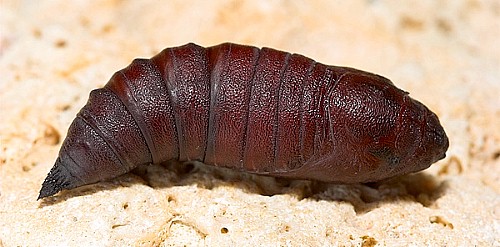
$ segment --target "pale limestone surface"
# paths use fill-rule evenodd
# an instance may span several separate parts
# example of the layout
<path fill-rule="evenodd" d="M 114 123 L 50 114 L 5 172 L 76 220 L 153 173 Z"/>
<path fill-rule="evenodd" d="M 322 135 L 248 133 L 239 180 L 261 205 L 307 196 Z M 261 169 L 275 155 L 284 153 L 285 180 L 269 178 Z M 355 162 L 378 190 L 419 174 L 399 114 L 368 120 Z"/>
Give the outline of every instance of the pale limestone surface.
<path fill-rule="evenodd" d="M 0 246 L 304 246 L 500 246 L 500 45 L 500 1 L 403 1 L 203 1 L 18 1 L 2 0 L 0 4 L 0 227 Z M 35 201 L 41 184 L 52 166 L 69 124 L 86 101 L 90 90 L 103 85 L 115 71 L 126 66 L 136 57 L 150 57 L 164 48 L 194 42 L 208 47 L 226 41 L 270 47 L 303 54 L 327 64 L 350 66 L 384 75 L 436 112 L 449 135 L 450 145 L 447 157 L 424 172 L 372 185 L 337 185 L 285 180 L 242 174 L 196 164 L 193 170 L 184 171 L 180 165 L 146 167 L 148 175 L 127 174 L 116 179 L 62 193 L 43 201 Z"/>

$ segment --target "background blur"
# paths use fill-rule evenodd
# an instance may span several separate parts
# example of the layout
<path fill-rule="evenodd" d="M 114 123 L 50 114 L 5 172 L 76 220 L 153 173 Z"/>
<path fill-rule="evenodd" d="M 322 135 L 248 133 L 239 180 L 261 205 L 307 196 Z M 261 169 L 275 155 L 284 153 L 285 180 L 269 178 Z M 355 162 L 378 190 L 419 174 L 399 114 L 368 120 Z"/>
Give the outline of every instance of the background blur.
<path fill-rule="evenodd" d="M 494 0 L 420 1 L 388 1 L 372 0 L 340 1 L 128 1 L 112 0 L 90 1 L 20 1 L 0 0 L 0 238 L 0 246 L 31 245 L 110 245 L 118 243 L 129 245 L 206 245 L 255 242 L 263 244 L 294 245 L 306 242 L 313 245 L 352 245 L 378 243 L 383 245 L 430 244 L 499 245 L 500 227 L 500 96 L 500 2 Z M 148 58 L 167 47 L 183 45 L 190 42 L 205 46 L 228 42 L 270 47 L 304 55 L 326 64 L 353 67 L 383 75 L 424 103 L 438 115 L 451 141 L 446 159 L 437 163 L 424 173 L 432 177 L 431 182 L 411 182 L 411 176 L 380 187 L 330 185 L 310 194 L 311 200 L 296 198 L 286 190 L 316 191 L 309 182 L 294 188 L 287 188 L 268 178 L 243 177 L 231 182 L 219 181 L 209 171 L 204 179 L 222 184 L 215 189 L 204 187 L 204 180 L 194 176 L 193 182 L 175 186 L 146 187 L 133 175 L 98 186 L 114 188 L 85 194 L 68 194 L 62 201 L 48 206 L 35 201 L 41 183 L 52 165 L 70 122 L 87 100 L 90 90 L 104 85 L 114 72 L 126 66 L 136 57 Z M 242 191 L 240 187 L 273 187 L 275 197 Z M 173 205 L 169 196 L 177 199 Z"/>

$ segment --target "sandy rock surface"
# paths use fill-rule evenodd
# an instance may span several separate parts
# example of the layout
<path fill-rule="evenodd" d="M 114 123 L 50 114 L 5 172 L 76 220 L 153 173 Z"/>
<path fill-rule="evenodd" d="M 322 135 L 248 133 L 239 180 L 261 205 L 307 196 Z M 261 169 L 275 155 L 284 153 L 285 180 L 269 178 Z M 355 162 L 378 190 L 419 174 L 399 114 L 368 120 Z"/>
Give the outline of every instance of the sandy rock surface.
<path fill-rule="evenodd" d="M 0 7 L 0 246 L 409 246 L 500 246 L 500 44 L 500 4 L 497 0 L 485 1 L 327 1 L 198 1 L 18 1 L 2 0 Z M 383 75 L 424 103 L 438 115 L 451 141 L 447 157 L 423 172 L 368 185 L 338 185 L 304 181 L 292 181 L 238 173 L 197 164 L 188 167 L 177 164 L 144 167 L 142 174 L 127 174 L 116 179 L 64 192 L 45 200 L 36 201 L 41 183 L 52 166 L 69 124 L 86 101 L 90 90 L 104 85 L 115 71 L 126 66 L 136 57 L 150 57 L 164 48 L 194 42 L 206 47 L 226 41 L 263 46 L 304 54 L 323 63 L 355 67 Z"/>

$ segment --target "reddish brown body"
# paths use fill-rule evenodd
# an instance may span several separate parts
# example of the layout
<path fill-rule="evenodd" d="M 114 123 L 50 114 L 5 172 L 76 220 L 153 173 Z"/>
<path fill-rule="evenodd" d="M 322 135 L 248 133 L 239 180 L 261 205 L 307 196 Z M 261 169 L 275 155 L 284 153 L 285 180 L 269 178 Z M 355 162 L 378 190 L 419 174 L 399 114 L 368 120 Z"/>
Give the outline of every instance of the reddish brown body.
<path fill-rule="evenodd" d="M 56 162 L 43 184 L 39 198 L 50 196 L 64 189 L 69 189 L 119 176 L 142 164 L 163 162 L 172 159 L 201 161 L 210 165 L 226 167 L 258 174 L 333 182 L 369 182 L 424 169 L 445 156 L 448 145 L 448 139 L 435 114 L 392 84 L 387 78 L 350 68 L 323 65 L 303 56 L 270 49 L 225 43 L 217 46 L 205 48 L 192 44 L 166 49 L 151 59 L 137 59 L 128 67 L 114 74 L 104 88 L 92 91 L 88 103 L 84 106 L 71 125 Z"/>

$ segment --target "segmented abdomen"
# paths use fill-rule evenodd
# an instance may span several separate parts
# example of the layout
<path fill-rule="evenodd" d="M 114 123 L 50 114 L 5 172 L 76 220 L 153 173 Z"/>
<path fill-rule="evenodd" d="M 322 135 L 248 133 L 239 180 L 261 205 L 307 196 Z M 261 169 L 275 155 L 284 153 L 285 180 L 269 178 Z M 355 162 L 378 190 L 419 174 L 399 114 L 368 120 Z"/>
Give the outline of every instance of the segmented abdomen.
<path fill-rule="evenodd" d="M 246 171 L 261 172 L 291 169 L 304 163 L 324 141 L 328 133 L 320 133 L 327 121 L 321 121 L 325 116 L 324 108 L 327 95 L 333 88 L 338 77 L 331 67 L 316 63 L 312 60 L 300 55 L 287 53 L 267 48 L 259 49 L 253 47 L 231 44 L 224 44 L 207 49 L 193 44 L 189 44 L 181 47 L 167 49 L 151 59 L 136 59 L 129 67 L 117 72 L 103 90 L 111 90 L 119 97 L 137 124 L 150 153 L 152 163 L 159 163 L 170 159 L 189 160 L 198 160 L 211 165 L 239 168 Z"/>

